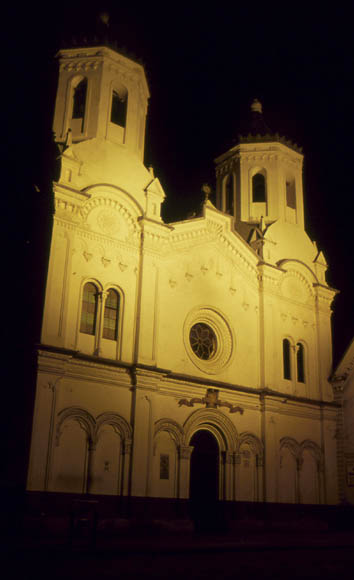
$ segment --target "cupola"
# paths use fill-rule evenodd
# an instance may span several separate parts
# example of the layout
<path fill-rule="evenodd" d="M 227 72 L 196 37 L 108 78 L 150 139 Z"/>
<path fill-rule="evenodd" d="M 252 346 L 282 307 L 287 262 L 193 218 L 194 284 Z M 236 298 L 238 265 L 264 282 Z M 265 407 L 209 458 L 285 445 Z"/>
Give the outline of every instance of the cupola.
<path fill-rule="evenodd" d="M 88 47 L 72 48 L 60 50 L 57 56 L 59 60 L 59 79 L 53 127 L 56 142 L 71 144 L 95 138 L 100 138 L 123 146 L 142 160 L 144 155 L 145 124 L 149 91 L 144 71 L 142 65 L 106 46 L 90 46 Z"/>
<path fill-rule="evenodd" d="M 304 228 L 302 175 L 303 157 L 301 151 L 296 145 L 270 130 L 264 121 L 262 105 L 256 98 L 251 105 L 248 126 L 248 133 L 239 136 L 236 144 L 225 153 L 216 159 L 217 195 L 217 208 L 233 216 L 235 221 L 235 227 L 246 235 L 247 225 L 251 226 L 259 223 L 262 217 L 266 226 L 278 220 Z"/>

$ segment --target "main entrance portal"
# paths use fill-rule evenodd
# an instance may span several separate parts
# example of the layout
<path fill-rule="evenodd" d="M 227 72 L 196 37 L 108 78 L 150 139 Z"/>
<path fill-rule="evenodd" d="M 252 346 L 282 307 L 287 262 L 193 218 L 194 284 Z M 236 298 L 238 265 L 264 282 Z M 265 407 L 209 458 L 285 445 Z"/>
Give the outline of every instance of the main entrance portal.
<path fill-rule="evenodd" d="M 209 503 L 214 502 L 219 499 L 219 447 L 216 439 L 208 430 L 198 430 L 192 437 L 189 444 L 194 447 L 191 455 L 190 478 L 190 498 L 197 502 Z"/>

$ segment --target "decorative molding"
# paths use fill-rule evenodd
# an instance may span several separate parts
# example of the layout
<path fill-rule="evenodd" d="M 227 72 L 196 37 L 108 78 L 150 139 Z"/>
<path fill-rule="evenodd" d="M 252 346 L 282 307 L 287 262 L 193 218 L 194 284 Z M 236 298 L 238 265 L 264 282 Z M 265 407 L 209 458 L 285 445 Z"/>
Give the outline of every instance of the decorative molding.
<path fill-rule="evenodd" d="M 215 389 L 208 388 L 205 397 L 201 398 L 196 397 L 191 399 L 181 399 L 177 402 L 180 407 L 184 405 L 192 408 L 196 404 L 205 404 L 207 408 L 228 407 L 230 413 L 234 413 L 238 412 L 243 415 L 244 409 L 239 406 L 234 405 L 229 402 L 219 400 L 218 398 L 219 390 Z"/>
<path fill-rule="evenodd" d="M 106 412 L 101 414 L 95 418 L 86 410 L 78 407 L 68 407 L 58 413 L 58 420 L 56 430 L 56 445 L 59 447 L 63 424 L 67 421 L 72 420 L 77 421 L 86 433 L 90 450 L 93 450 L 96 446 L 100 435 L 100 431 L 104 425 L 110 425 L 121 438 L 123 446 L 131 444 L 132 438 L 132 428 L 123 417 L 116 413 L 110 412 Z"/>
<path fill-rule="evenodd" d="M 92 253 L 85 251 L 84 250 L 83 255 L 84 257 L 87 262 L 88 262 L 92 259 L 93 255 Z"/>
<path fill-rule="evenodd" d="M 182 447 L 184 440 L 184 431 L 182 427 L 175 420 L 167 418 L 163 418 L 155 422 L 154 431 L 154 439 L 161 431 L 165 431 L 169 433 L 174 441 L 177 447 Z"/>
<path fill-rule="evenodd" d="M 214 435 L 218 433 L 221 438 L 220 443 L 225 447 L 220 449 L 223 450 L 236 451 L 236 444 L 238 437 L 236 428 L 230 419 L 220 411 L 218 409 L 210 408 L 195 410 L 187 419 L 183 425 L 185 433 L 185 442 L 188 444 L 191 438 L 196 431 L 202 428 L 206 428 L 213 431 Z"/>
<path fill-rule="evenodd" d="M 178 449 L 178 451 L 180 459 L 185 460 L 190 460 L 192 452 L 194 448 L 193 446 L 180 446 Z"/>

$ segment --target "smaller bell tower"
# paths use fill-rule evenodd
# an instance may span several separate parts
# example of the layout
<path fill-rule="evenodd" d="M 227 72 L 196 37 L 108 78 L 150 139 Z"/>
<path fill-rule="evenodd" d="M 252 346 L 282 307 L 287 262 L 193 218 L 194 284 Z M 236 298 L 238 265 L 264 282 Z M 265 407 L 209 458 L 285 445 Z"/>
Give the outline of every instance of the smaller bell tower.
<path fill-rule="evenodd" d="M 216 164 L 217 188 L 217 208 L 235 217 L 235 228 L 244 235 L 249 231 L 249 227 L 259 223 L 262 217 L 265 225 L 278 221 L 295 225 L 304 230 L 303 192 L 302 179 L 303 156 L 299 147 L 277 134 L 272 134 L 263 120 L 262 105 L 258 100 L 254 100 L 251 106 L 251 117 L 250 130 L 247 136 L 240 136 L 237 144 L 215 160 Z"/>
<path fill-rule="evenodd" d="M 149 92 L 143 66 L 105 46 L 99 47 L 83 47 L 60 50 L 57 56 L 59 60 L 59 79 L 53 127 L 56 141 L 68 145 L 96 138 L 100 138 L 123 146 L 143 161 L 144 153 L 145 125 Z"/>

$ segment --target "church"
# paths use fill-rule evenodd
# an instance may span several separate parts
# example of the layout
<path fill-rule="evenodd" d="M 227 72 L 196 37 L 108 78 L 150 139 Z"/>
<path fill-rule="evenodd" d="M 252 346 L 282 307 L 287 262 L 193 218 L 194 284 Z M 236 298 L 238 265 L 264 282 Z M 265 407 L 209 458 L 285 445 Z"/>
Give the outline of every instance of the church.
<path fill-rule="evenodd" d="M 41 339 L 37 355 L 37 380 L 27 487 L 29 493 L 78 494 L 161 502 L 195 499 L 282 504 L 338 504 L 345 474 L 337 468 L 340 404 L 330 381 L 332 366 L 331 304 L 337 292 L 326 283 L 327 259 L 305 232 L 302 177 L 303 155 L 296 145 L 266 128 L 259 100 L 252 102 L 250 131 L 216 159 L 216 205 L 210 201 L 211 186 L 203 185 L 204 199 L 199 215 L 174 223 L 164 223 L 160 208 L 167 195 L 152 168 L 144 166 L 145 129 L 149 90 L 143 66 L 105 45 L 60 50 L 59 75 L 53 129 L 60 154 L 60 178 L 52 184 L 55 205 Z"/>

